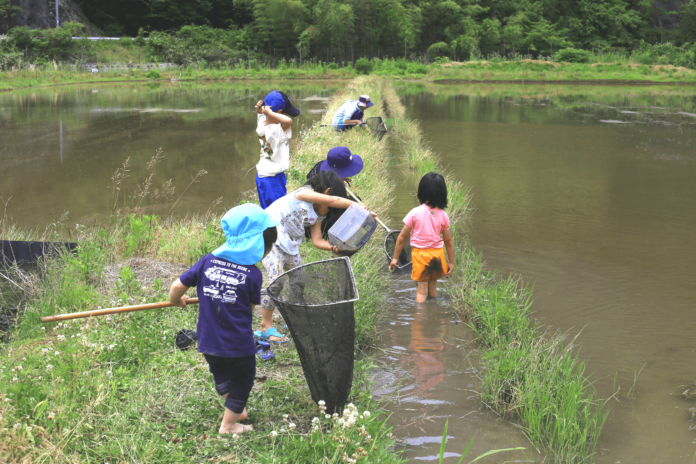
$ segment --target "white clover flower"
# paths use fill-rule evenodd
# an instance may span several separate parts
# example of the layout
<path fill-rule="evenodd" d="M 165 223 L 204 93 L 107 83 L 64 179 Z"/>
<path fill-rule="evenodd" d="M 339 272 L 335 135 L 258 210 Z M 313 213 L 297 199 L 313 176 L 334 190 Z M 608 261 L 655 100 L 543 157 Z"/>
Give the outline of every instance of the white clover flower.
<path fill-rule="evenodd" d="M 370 418 L 371 414 L 369 411 L 365 411 L 363 414 L 364 418 L 366 419 Z"/>
<path fill-rule="evenodd" d="M 21 427 L 21 423 L 16 423 L 13 425 L 13 429 L 15 429 L 15 430 L 20 428 Z"/>
<path fill-rule="evenodd" d="M 110 377 L 112 376 L 112 371 L 110 370 L 106 372 L 106 375 Z"/>
<path fill-rule="evenodd" d="M 326 414 L 325 417 L 325 419 L 329 420 L 329 418 L 330 420 L 332 416 L 328 414 Z"/>
<path fill-rule="evenodd" d="M 22 360 L 25 361 L 27 360 L 26 357 L 23 357 Z"/>
<path fill-rule="evenodd" d="M 289 400 L 289 397 L 287 396 L 283 399 L 288 400 Z"/>
<path fill-rule="evenodd" d="M 318 403 L 319 406 L 325 406 L 325 404 L 326 404 L 324 400 L 320 400 Z"/>
<path fill-rule="evenodd" d="M 46 367 L 47 370 L 50 371 L 53 369 L 53 365 L 49 364 Z"/>
<path fill-rule="evenodd" d="M 285 427 L 281 427 L 280 429 L 280 433 L 283 433 L 287 431 L 287 429 Z"/>
<path fill-rule="evenodd" d="M 71 339 L 75 338 L 75 335 L 71 335 L 70 339 L 71 337 Z"/>
<path fill-rule="evenodd" d="M 60 353 L 61 352 L 55 351 L 54 355 L 57 356 L 61 355 L 60 354 Z"/>
<path fill-rule="evenodd" d="M 272 437 L 276 437 L 278 434 L 278 432 L 274 430 L 273 431 L 272 430 L 270 434 L 271 436 Z"/>
<path fill-rule="evenodd" d="M 238 440 L 239 436 L 237 433 L 235 433 L 232 435 L 232 439 L 234 440 Z"/>
<path fill-rule="evenodd" d="M 314 417 L 312 420 L 312 424 L 316 424 L 315 425 L 320 423 L 320 419 L 318 417 Z"/>
<path fill-rule="evenodd" d="M 316 432 L 320 430 L 320 427 L 317 425 L 314 425 L 312 429 L 315 433 Z"/>
<path fill-rule="evenodd" d="M 43 376 L 39 376 L 38 379 L 38 380 L 42 380 L 43 378 Z"/>
<path fill-rule="evenodd" d="M 17 377 L 13 377 L 12 381 L 15 382 L 19 381 L 18 380 L 18 378 Z"/>
<path fill-rule="evenodd" d="M 17 368 L 17 370 L 23 370 L 23 366 L 22 365 L 18 365 Z"/>
<path fill-rule="evenodd" d="M 347 408 L 352 411 L 356 408 L 355 407 L 353 403 L 349 403 L 347 407 Z"/>
<path fill-rule="evenodd" d="M 343 414 L 343 416 L 344 418 L 349 416 L 351 413 L 352 412 L 348 409 L 344 409 Z"/>
<path fill-rule="evenodd" d="M 32 429 L 32 427 L 31 426 L 27 426 L 26 430 L 29 431 L 33 430 Z"/>
<path fill-rule="evenodd" d="M 112 344 L 108 346 L 108 350 L 112 350 L 113 348 L 117 346 L 116 344 Z"/>
<path fill-rule="evenodd" d="M 296 426 L 296 424 L 291 422 L 291 423 L 288 424 L 288 429 L 291 431 L 295 430 Z"/>
<path fill-rule="evenodd" d="M 5 402 L 9 402 L 12 400 L 9 398 L 5 398 Z"/>
<path fill-rule="evenodd" d="M 64 341 L 65 339 L 65 335 L 61 335 L 63 334 L 59 335 L 57 336 L 59 337 L 57 337 L 59 341 Z"/>
<path fill-rule="evenodd" d="M 334 418 L 338 418 L 340 416 L 336 413 L 333 413 L 332 417 Z"/>
<path fill-rule="evenodd" d="M 339 426 L 343 426 L 344 425 L 346 421 L 342 418 L 338 419 L 337 423 Z"/>
<path fill-rule="evenodd" d="M 46 330 L 45 327 L 41 327 L 41 330 L 44 331 Z"/>

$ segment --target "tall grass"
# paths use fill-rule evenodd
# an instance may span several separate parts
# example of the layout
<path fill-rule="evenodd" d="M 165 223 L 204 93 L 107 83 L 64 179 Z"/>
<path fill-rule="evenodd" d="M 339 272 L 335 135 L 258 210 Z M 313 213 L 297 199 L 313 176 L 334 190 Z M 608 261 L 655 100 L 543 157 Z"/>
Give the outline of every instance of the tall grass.
<path fill-rule="evenodd" d="M 224 409 L 202 356 L 193 350 L 179 352 L 173 344 L 177 330 L 195 328 L 198 307 L 143 312 L 41 325 L 39 316 L 167 299 L 169 285 L 180 271 L 224 241 L 219 222 L 221 210 L 212 208 L 205 214 L 175 218 L 167 215 L 174 197 L 155 202 L 151 172 L 133 193 L 120 195 L 115 212 L 96 227 L 82 227 L 72 233 L 80 245 L 78 252 L 43 262 L 33 281 L 35 293 L 26 292 L 8 343 L 0 346 L 0 451 L 3 462 L 260 462 L 337 463 L 359 458 L 372 462 L 397 463 L 403 461 L 394 450 L 389 427 L 369 391 L 368 371 L 373 367 L 368 359 L 362 357 L 356 362 L 351 400 L 356 406 L 343 418 L 325 416 L 309 395 L 296 350 L 287 346 L 275 348 L 276 363 L 260 363 L 248 408 L 254 431 L 235 438 L 216 434 Z M 293 168 L 288 173 L 290 190 L 302 184 L 309 169 L 335 145 L 345 145 L 365 157 L 365 168 L 353 185 L 364 200 L 378 212 L 385 212 L 391 200 L 391 187 L 381 182 L 385 167 L 385 143 L 357 130 L 342 135 L 317 125 L 305 132 L 291 150 Z M 376 278 L 385 266 L 381 242 L 376 241 L 351 259 L 361 297 L 356 306 L 356 350 L 367 347 L 375 338 L 384 295 L 384 280 Z M 350 96 L 369 93 L 379 102 L 380 87 L 373 79 L 353 82 L 331 102 L 328 113 Z M 303 244 L 304 262 L 330 258 L 328 254 Z M 37 233 L 26 233 L 5 223 L 2 229 L 26 237 L 38 237 Z M 50 233 L 63 238 L 66 231 L 57 226 Z"/>
<path fill-rule="evenodd" d="M 384 87 L 383 96 L 391 113 L 393 134 L 402 141 L 407 170 L 414 183 L 426 172 L 435 169 L 446 176 L 451 205 L 447 211 L 454 225 L 453 234 L 457 256 L 454 276 L 448 288 L 455 309 L 476 333 L 481 351 L 482 402 L 505 417 L 518 420 L 524 432 L 537 449 L 545 451 L 556 461 L 565 463 L 593 461 L 602 427 L 607 416 L 606 399 L 598 398 L 580 355 L 579 347 L 565 334 L 545 332 L 531 318 L 532 289 L 513 276 L 505 278 L 484 270 L 482 258 L 468 241 L 466 224 L 471 215 L 469 191 L 442 169 L 437 158 L 425 144 L 418 124 L 405 118 L 405 109 L 392 87 Z"/>

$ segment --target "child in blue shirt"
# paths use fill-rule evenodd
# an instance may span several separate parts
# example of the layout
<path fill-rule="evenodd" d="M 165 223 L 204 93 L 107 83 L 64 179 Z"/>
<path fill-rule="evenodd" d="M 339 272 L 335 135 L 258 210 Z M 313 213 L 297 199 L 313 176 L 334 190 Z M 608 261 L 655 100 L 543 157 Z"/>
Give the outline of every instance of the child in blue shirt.
<path fill-rule="evenodd" d="M 247 419 L 245 407 L 254 381 L 256 370 L 256 349 L 252 328 L 252 314 L 254 306 L 260 304 L 263 279 L 261 271 L 254 265 L 266 256 L 277 239 L 277 227 L 279 222 L 273 219 L 256 204 L 244 204 L 231 209 L 223 217 L 221 221 L 227 242 L 210 254 L 204 256 L 172 285 L 170 292 L 170 303 L 185 308 L 187 300 L 185 292 L 195 285 L 199 299 L 198 338 L 198 351 L 203 354 L 213 375 L 218 393 L 225 398 L 225 411 L 219 433 L 241 433 L 251 430 L 252 426 L 241 425 L 238 421 Z"/>

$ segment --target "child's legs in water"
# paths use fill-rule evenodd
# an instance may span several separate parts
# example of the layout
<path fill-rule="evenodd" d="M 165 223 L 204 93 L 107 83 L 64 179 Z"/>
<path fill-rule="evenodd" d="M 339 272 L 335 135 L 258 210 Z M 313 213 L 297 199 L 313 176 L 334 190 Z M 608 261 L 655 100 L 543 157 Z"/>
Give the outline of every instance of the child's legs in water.
<path fill-rule="evenodd" d="M 268 274 L 269 282 L 274 280 L 281 274 L 302 264 L 300 254 L 294 255 L 287 254 L 276 245 L 274 245 L 268 255 L 262 261 L 263 266 Z M 273 327 L 273 312 L 276 308 L 275 304 L 268 295 L 263 295 L 261 300 L 262 314 L 261 332 L 264 332 Z M 283 340 L 272 336 L 273 341 Z"/>
<path fill-rule="evenodd" d="M 430 281 L 417 282 L 416 295 L 416 302 L 422 302 L 426 301 L 427 297 L 438 297 L 437 286 L 437 280 L 428 280 Z"/>
<path fill-rule="evenodd" d="M 221 357 L 203 354 L 209 365 L 210 372 L 213 374 L 217 391 L 225 400 L 225 411 L 219 433 L 241 433 L 246 429 L 237 421 L 246 419 L 246 404 L 254 381 L 256 370 L 256 363 L 255 356 L 249 356 L 233 358 Z"/>

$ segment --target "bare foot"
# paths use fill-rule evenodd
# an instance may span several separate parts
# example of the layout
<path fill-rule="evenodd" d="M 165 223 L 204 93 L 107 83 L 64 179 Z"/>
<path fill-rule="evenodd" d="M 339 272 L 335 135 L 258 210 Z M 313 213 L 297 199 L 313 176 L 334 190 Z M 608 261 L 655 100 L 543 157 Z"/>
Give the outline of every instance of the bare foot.
<path fill-rule="evenodd" d="M 243 421 L 247 419 L 248 415 L 246 408 L 245 408 L 241 414 L 239 419 L 237 420 L 239 421 Z"/>
<path fill-rule="evenodd" d="M 249 432 L 253 430 L 253 426 L 251 425 L 245 425 L 237 423 L 235 423 L 231 428 L 227 429 L 221 427 L 219 431 L 220 434 L 226 434 L 231 433 L 240 434 L 245 432 Z"/>

